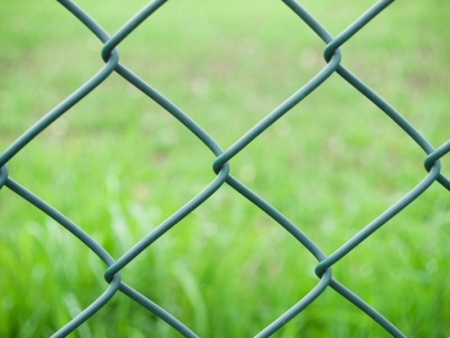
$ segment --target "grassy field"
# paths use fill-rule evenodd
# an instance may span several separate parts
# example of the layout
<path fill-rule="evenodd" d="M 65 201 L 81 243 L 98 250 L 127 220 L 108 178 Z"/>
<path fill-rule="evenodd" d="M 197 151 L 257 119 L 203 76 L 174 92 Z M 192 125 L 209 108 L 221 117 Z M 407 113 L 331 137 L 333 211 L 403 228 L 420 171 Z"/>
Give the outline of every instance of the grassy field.
<path fill-rule="evenodd" d="M 34 140 L 8 163 L 10 176 L 69 217 L 98 242 L 116 259 L 213 180 L 213 154 L 174 118 L 114 73 L 97 89 Z M 322 56 L 324 45 L 281 1 L 173 1 L 169 1 L 120 45 L 120 61 L 178 105 L 226 149 L 325 66 Z M 378 109 L 335 74 L 329 80 L 230 161 L 231 173 L 288 217 L 328 255 L 413 188 L 425 176 L 423 151 Z M 122 280 L 168 310 L 202 337 L 252 337 L 298 301 L 318 283 L 313 271 L 317 262 L 288 232 L 226 185 L 200 207 L 171 230 L 122 271 Z M 333 276 L 379 311 L 409 337 L 448 337 L 450 333 L 450 229 L 450 202 L 448 191 L 434 183 L 419 199 L 333 267 Z M 104 264 L 66 230 L 4 187 L 0 192 L 0 337 L 46 337 L 60 328 L 105 291 Z M 449 139 L 450 29 L 450 1 L 434 0 L 427 2 L 397 1 L 342 47 L 342 63 L 402 113 L 436 148 Z M 56 1 L 41 2 L 20 0 L 2 3 L 0 18 L 0 152 L 7 148 L 19 135 L 91 77 L 104 64 L 100 56 L 101 44 Z M 330 289 L 273 337 L 383 337 L 389 335 L 354 306 Z M 178 333 L 120 293 L 108 304 L 70 337 L 179 337 Z M 301 3 L 335 36 L 372 5 L 373 1 L 306 0 Z M 147 2 L 140 0 L 131 2 L 81 0 L 76 2 L 112 34 Z M 441 170 L 450 176 L 450 161 L 444 157 Z"/>

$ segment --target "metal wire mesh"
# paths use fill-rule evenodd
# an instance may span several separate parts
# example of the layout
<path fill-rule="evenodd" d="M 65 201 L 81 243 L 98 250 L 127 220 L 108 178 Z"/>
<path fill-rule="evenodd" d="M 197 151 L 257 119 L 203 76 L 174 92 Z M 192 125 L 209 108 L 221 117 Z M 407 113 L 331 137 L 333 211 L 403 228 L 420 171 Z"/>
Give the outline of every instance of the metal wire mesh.
<path fill-rule="evenodd" d="M 153 313 L 186 337 L 198 337 L 193 331 L 165 310 L 122 281 L 119 272 L 168 231 L 220 189 L 225 183 L 242 195 L 274 220 L 307 249 L 318 261 L 315 272 L 319 280 L 316 286 L 291 308 L 256 335 L 256 337 L 268 337 L 304 310 L 329 287 L 360 309 L 393 336 L 404 337 L 403 333 L 362 299 L 332 277 L 332 266 L 405 208 L 436 181 L 450 192 L 450 181 L 440 171 L 440 159 L 450 151 L 450 140 L 436 149 L 407 121 L 391 106 L 341 64 L 340 47 L 387 7 L 394 0 L 380 0 L 336 37 L 331 36 L 322 25 L 318 22 L 295 0 L 282 0 L 326 44 L 324 55 L 326 65 L 321 71 L 295 93 L 241 137 L 230 147 L 225 150 L 194 121 L 170 101 L 120 63 L 117 47 L 137 27 L 168 0 L 154 0 L 134 16 L 114 35 L 110 36 L 76 4 L 68 0 L 58 0 L 61 4 L 88 28 L 104 45 L 101 54 L 106 65 L 87 82 L 47 114 L 6 149 L 0 156 L 0 189 L 5 186 L 55 220 L 80 240 L 107 265 L 104 277 L 108 285 L 104 293 L 52 337 L 63 337 L 75 330 L 109 302 L 119 291 Z M 115 259 L 87 233 L 57 210 L 11 178 L 8 171 L 7 163 L 41 132 L 93 91 L 114 72 L 115 72 L 165 109 L 199 139 L 217 157 L 212 166 L 217 177 L 196 196 L 120 257 Z M 230 174 L 229 162 L 236 155 L 274 123 L 328 79 L 333 73 L 337 73 L 383 112 L 427 154 L 424 165 L 428 173 L 420 183 L 372 222 L 351 238 L 332 254 L 328 256 L 295 225 L 282 214 Z"/>

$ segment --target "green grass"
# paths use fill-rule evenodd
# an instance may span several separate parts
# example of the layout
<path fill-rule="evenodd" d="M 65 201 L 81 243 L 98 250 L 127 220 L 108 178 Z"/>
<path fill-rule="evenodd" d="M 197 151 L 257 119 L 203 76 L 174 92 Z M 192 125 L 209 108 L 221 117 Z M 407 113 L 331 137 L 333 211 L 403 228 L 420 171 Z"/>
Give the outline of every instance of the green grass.
<path fill-rule="evenodd" d="M 65 214 L 97 241 L 116 259 L 212 181 L 214 156 L 176 120 L 118 76 L 114 75 L 9 161 L 10 176 Z M 328 81 L 231 160 L 231 173 L 288 217 L 327 254 L 331 254 L 349 238 L 403 196 L 425 176 L 423 152 L 387 117 L 335 74 Z M 323 68 L 323 44 L 281 1 L 193 1 L 170 1 L 120 45 L 121 61 L 178 105 L 225 149 Z M 175 315 L 202 337 L 241 337 L 255 335 L 310 291 L 318 281 L 313 272 L 317 262 L 286 231 L 226 185 L 123 270 L 121 279 Z M 435 183 L 414 203 L 334 266 L 332 275 L 374 307 L 410 337 L 450 336 L 449 235 L 450 220 L 448 191 Z M 106 266 L 71 234 L 6 188 L 0 191 L 0 337 L 45 337 L 56 331 L 99 296 L 107 287 L 102 277 Z M 450 2 L 442 0 L 427 2 L 397 1 L 341 48 L 345 65 L 403 114 L 436 148 L 448 139 L 450 60 L 448 21 Z M 87 80 L 103 65 L 100 55 L 101 44 L 57 2 L 27 2 L 22 0 L 3 4 L 0 19 L 0 150 L 5 149 L 25 130 Z M 279 337 L 379 337 L 388 335 L 373 321 L 330 289 L 274 336 Z M 73 333 L 72 337 L 179 337 L 176 331 L 119 293 L 103 309 Z M 335 36 L 372 5 L 373 1 L 306 1 L 301 3 Z M 142 1 L 82 1 L 76 2 L 112 34 L 146 3 Z M 442 171 L 450 176 L 450 160 L 442 159 Z"/>

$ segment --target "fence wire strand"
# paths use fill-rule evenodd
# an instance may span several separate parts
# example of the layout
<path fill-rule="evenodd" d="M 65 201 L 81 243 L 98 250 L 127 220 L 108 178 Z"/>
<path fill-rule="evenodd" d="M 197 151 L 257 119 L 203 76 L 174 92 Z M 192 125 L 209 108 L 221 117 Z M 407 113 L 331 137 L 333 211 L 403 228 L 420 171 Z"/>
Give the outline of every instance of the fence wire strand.
<path fill-rule="evenodd" d="M 67 336 L 90 318 L 114 297 L 119 291 L 157 316 L 185 337 L 198 337 L 193 331 L 164 309 L 122 281 L 119 272 L 168 231 L 220 189 L 225 183 L 247 199 L 275 221 L 289 233 L 317 259 L 316 274 L 319 280 L 314 288 L 294 305 L 255 336 L 259 338 L 270 336 L 303 311 L 329 287 L 360 309 L 394 337 L 405 337 L 397 327 L 358 296 L 336 280 L 332 274 L 332 266 L 349 253 L 421 195 L 436 181 L 450 192 L 450 180 L 440 172 L 440 159 L 450 151 L 450 140 L 436 149 L 399 113 L 357 77 L 341 64 L 341 53 L 339 49 L 343 45 L 390 5 L 395 0 L 383 0 L 376 3 L 335 38 L 295 0 L 282 0 L 286 6 L 316 34 L 325 43 L 324 56 L 326 63 L 322 70 L 284 102 L 259 122 L 227 149 L 223 150 L 213 138 L 177 106 L 119 62 L 118 45 L 163 5 L 168 0 L 155 0 L 149 3 L 114 34 L 110 36 L 84 11 L 70 0 L 57 0 L 104 44 L 100 54 L 105 64 L 93 77 L 36 123 L 0 154 L 0 188 L 6 187 L 53 219 L 75 236 L 90 250 L 96 254 L 107 266 L 104 277 L 108 285 L 104 292 L 75 318 L 52 336 L 59 337 Z M 110 76 L 114 71 L 120 76 L 162 107 L 198 138 L 217 157 L 211 166 L 217 177 L 192 199 L 116 260 L 88 234 L 57 210 L 14 180 L 9 175 L 7 163 L 45 129 L 67 112 Z M 293 223 L 244 184 L 230 174 L 229 163 L 235 156 L 279 119 L 325 82 L 335 72 L 382 111 L 426 153 L 424 166 L 428 174 L 409 192 L 330 255 L 326 256 L 317 245 Z"/>

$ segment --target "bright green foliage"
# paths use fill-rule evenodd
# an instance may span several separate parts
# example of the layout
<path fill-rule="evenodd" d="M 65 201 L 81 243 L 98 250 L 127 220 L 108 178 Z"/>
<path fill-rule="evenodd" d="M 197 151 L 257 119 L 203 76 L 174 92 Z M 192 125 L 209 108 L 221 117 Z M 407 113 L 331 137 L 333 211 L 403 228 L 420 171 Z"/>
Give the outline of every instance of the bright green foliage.
<path fill-rule="evenodd" d="M 117 55 L 110 58 L 102 83 L 14 155 L 6 151 L 28 129 L 105 66 L 101 56 L 103 44 L 57 1 L 5 1 L 0 12 L 0 150 L 0 166 L 7 162 L 10 176 L 0 191 L 0 337 L 50 337 L 84 310 L 108 288 L 103 277 L 107 265 L 66 229 L 12 191 L 16 180 L 78 225 L 110 255 L 116 261 L 212 182 L 218 183 L 213 195 L 119 271 L 122 281 L 165 309 L 200 337 L 246 337 L 256 335 L 314 289 L 320 280 L 313 274 L 320 259 L 319 275 L 332 264 L 332 273 L 321 277 L 330 287 L 272 336 L 277 337 L 377 337 L 389 334 L 372 319 L 333 290 L 338 280 L 409 337 L 449 337 L 450 333 L 450 289 L 448 285 L 450 248 L 450 201 L 444 175 L 450 176 L 448 150 L 450 59 L 449 0 L 397 1 L 382 11 L 340 47 L 341 61 L 335 53 L 329 64 L 336 64 L 319 87 L 275 122 L 246 145 L 240 138 L 327 66 L 322 55 L 326 45 L 291 9 L 298 10 L 294 1 L 200 1 L 168 1 L 119 44 L 120 62 L 164 95 L 199 125 L 211 138 L 200 135 L 215 155 L 179 121 L 117 74 Z M 70 334 L 75 337 L 178 337 L 180 333 L 123 294 L 121 289 L 95 314 Z M 338 36 L 375 2 L 371 1 L 298 1 L 333 36 Z M 75 2 L 111 35 L 147 4 L 143 1 L 79 1 Z M 348 83 L 342 66 L 352 72 L 404 116 L 430 143 L 417 138 L 425 152 L 383 112 Z M 333 254 L 352 237 L 412 190 L 427 176 L 429 183 L 419 185 L 418 198 L 374 233 L 346 255 Z M 263 198 L 289 220 L 321 250 L 315 257 L 277 222 L 236 191 L 243 191 L 242 184 Z M 428 176 L 423 165 L 426 155 L 443 144 L 440 171 L 432 159 Z M 109 288 L 114 293 L 120 285 L 116 279 Z M 239 149 L 234 158 L 227 149 Z M 216 177 L 212 164 L 222 172 Z M 229 159 L 229 170 L 221 165 Z M 379 1 L 379 7 L 392 1 Z"/>

